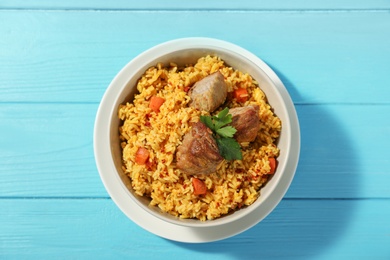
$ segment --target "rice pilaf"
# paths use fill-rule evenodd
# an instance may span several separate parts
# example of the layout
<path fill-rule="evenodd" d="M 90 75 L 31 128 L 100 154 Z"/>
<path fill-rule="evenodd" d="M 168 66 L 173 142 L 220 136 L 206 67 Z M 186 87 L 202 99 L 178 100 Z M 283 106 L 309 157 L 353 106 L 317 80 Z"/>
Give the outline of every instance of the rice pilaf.
<path fill-rule="evenodd" d="M 199 59 L 196 64 L 180 68 L 174 62 L 165 67 L 161 63 L 147 70 L 137 83 L 138 92 L 131 103 L 120 105 L 118 114 L 123 123 L 119 128 L 121 144 L 123 151 L 123 170 L 129 177 L 136 195 L 150 197 L 150 205 L 157 206 L 163 211 L 182 218 L 195 218 L 203 221 L 217 218 L 254 203 L 260 195 L 261 187 L 266 183 L 270 176 L 270 164 L 268 158 L 279 156 L 279 150 L 275 143 L 280 134 L 281 128 L 281 121 L 273 112 L 257 82 L 249 75 L 227 66 L 219 57 L 207 56 Z M 190 98 L 187 90 L 196 82 L 219 70 L 224 76 L 228 89 L 228 99 L 214 114 L 226 107 L 232 108 L 247 105 L 256 104 L 260 107 L 259 112 L 261 126 L 255 141 L 250 143 L 241 143 L 243 160 L 222 161 L 216 172 L 208 175 L 197 175 L 207 186 L 207 194 L 200 196 L 194 195 L 191 181 L 194 176 L 188 175 L 175 167 L 175 158 L 177 147 L 181 144 L 183 137 L 191 128 L 191 124 L 199 121 L 201 115 L 210 115 L 205 111 L 200 111 L 188 105 Z M 243 88 L 247 89 L 249 96 L 245 104 L 239 103 L 230 95 L 237 88 Z M 149 152 L 148 162 L 144 165 L 140 165 L 135 162 L 135 156 L 139 147 L 145 147 Z M 158 113 L 149 108 L 151 96 L 157 96 L 165 99 Z"/>

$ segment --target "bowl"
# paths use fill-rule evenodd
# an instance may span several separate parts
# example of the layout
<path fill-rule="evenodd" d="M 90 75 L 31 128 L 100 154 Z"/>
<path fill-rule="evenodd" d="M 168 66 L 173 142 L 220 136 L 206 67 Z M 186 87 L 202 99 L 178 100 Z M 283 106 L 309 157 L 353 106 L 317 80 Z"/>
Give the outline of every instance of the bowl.
<path fill-rule="evenodd" d="M 102 181 L 111 198 L 126 216 L 145 229 L 157 235 L 173 240 L 191 242 L 200 242 L 216 240 L 234 235 L 247 229 L 264 219 L 277 205 L 283 197 L 289 187 L 295 173 L 299 158 L 300 144 L 300 133 L 298 120 L 293 102 L 282 82 L 269 66 L 254 54 L 234 44 L 221 40 L 209 38 L 182 38 L 160 44 L 142 53 L 129 62 L 115 77 L 108 87 L 102 99 L 97 112 L 94 131 L 94 149 L 96 164 Z M 148 68 L 159 63 L 167 64 L 173 62 L 179 65 L 194 64 L 201 57 L 207 55 L 217 55 L 230 66 L 241 71 L 249 73 L 260 85 L 275 113 L 282 120 L 282 130 L 277 144 L 280 149 L 277 169 L 274 175 L 261 190 L 261 196 L 251 205 L 233 213 L 214 220 L 201 221 L 193 219 L 181 219 L 160 211 L 158 207 L 150 206 L 148 199 L 135 195 L 128 177 L 123 173 L 122 168 L 121 150 L 118 130 L 120 121 L 117 115 L 119 105 L 131 100 L 136 92 L 137 81 Z M 230 232 L 214 236 L 204 235 L 214 228 L 221 234 L 221 230 L 231 230 Z M 176 227 L 181 234 L 169 234 Z"/>

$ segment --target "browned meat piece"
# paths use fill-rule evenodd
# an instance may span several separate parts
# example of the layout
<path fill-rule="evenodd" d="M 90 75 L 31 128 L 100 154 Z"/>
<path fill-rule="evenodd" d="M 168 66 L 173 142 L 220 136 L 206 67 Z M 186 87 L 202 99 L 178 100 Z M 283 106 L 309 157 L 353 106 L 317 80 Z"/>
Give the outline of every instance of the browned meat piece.
<path fill-rule="evenodd" d="M 254 141 L 260 128 L 259 107 L 258 105 L 249 105 L 251 106 L 239 107 L 230 109 L 229 112 L 232 116 L 232 122 L 231 124 L 237 131 L 234 136 L 238 143 L 245 142 L 250 142 Z"/>
<path fill-rule="evenodd" d="M 191 130 L 184 136 L 182 144 L 178 147 L 177 154 L 177 168 L 188 174 L 208 174 L 212 173 L 216 171 L 217 167 L 223 159 L 219 153 L 218 147 L 216 142 L 212 136 L 212 132 L 206 125 L 201 122 L 198 122 L 193 125 Z"/>
<path fill-rule="evenodd" d="M 224 80 L 223 75 L 219 71 L 210 75 L 195 83 L 188 94 L 191 98 L 190 106 L 194 107 L 200 110 L 204 110 L 210 112 L 212 112 L 222 104 L 224 103 L 227 95 L 227 86 Z"/>

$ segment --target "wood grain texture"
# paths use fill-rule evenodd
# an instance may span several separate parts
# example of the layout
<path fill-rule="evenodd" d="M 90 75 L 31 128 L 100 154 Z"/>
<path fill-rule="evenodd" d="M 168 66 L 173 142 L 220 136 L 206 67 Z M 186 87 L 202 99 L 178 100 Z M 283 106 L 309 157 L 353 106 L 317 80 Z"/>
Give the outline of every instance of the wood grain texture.
<path fill-rule="evenodd" d="M 0 7 L 0 259 L 170 259 L 174 256 L 186 259 L 390 259 L 390 187 L 390 161 L 388 157 L 390 126 L 390 76 L 390 1 L 378 0 L 283 1 L 279 0 L 167 1 L 100 1 L 2 0 Z M 274 69 L 286 86 L 296 106 L 301 128 L 301 156 L 295 178 L 284 199 L 264 221 L 240 235 L 218 242 L 194 245 L 168 241 L 145 231 L 124 216 L 109 197 L 100 180 L 93 157 L 93 128 L 96 111 L 106 88 L 119 70 L 139 53 L 159 43 L 178 38 L 195 36 L 214 37 L 240 45 L 260 57 Z"/>
<path fill-rule="evenodd" d="M 88 10 L 94 10 L 98 9 L 107 10 L 194 10 L 244 10 L 248 11 L 255 10 L 349 10 L 363 10 L 372 9 L 377 10 L 390 8 L 390 2 L 382 0 L 367 1 L 361 0 L 345 0 L 315 1 L 295 0 L 286 2 L 281 0 L 265 0 L 261 1 L 243 0 L 239 1 L 231 0 L 215 1 L 201 0 L 188 2 L 177 0 L 164 1 L 154 0 L 141 1 L 133 0 L 128 1 L 124 0 L 117 0 L 108 2 L 103 0 L 87 0 L 81 1 L 73 0 L 57 2 L 53 2 L 49 0 L 3 0 L 0 4 L 0 9 L 28 9 L 61 10 L 67 9 Z"/>
<path fill-rule="evenodd" d="M 390 21 L 388 12 L 377 11 L 367 12 L 310 12 L 302 14 L 301 12 L 229 12 L 228 16 L 223 12 L 210 11 L 206 12 L 188 11 L 184 12 L 164 11 L 121 12 L 79 11 L 30 11 L 0 11 L 0 17 L 4 25 L 0 27 L 0 76 L 0 102 L 99 102 L 105 90 L 115 75 L 124 65 L 141 52 L 159 43 L 176 38 L 196 36 L 214 37 L 233 42 L 253 52 L 270 65 L 285 83 L 295 103 L 377 103 L 388 104 L 390 79 L 388 74 Z M 149 33 L 156 29 L 159 33 Z"/>
<path fill-rule="evenodd" d="M 275 210 L 263 221 L 248 231 L 231 238 L 209 244 L 184 244 L 163 239 L 143 230 L 132 222 L 119 211 L 110 199 L 98 199 L 86 200 L 72 199 L 64 200 L 38 199 L 4 200 L 0 201 L 0 207 L 5 210 L 0 211 L 0 257 L 6 259 L 22 259 L 26 258 L 49 259 L 79 259 L 94 258 L 105 259 L 109 258 L 142 259 L 167 259 L 174 254 L 181 258 L 224 259 L 257 259 L 265 257 L 275 259 L 345 259 L 351 257 L 355 259 L 385 259 L 390 256 L 390 229 L 388 222 L 390 211 L 383 211 L 388 205 L 388 201 L 380 200 L 315 200 L 309 201 L 283 200 Z"/>
<path fill-rule="evenodd" d="M 68 197 L 106 197 L 107 194 L 102 185 L 94 162 L 92 141 L 94 120 L 98 104 L 56 104 L 0 104 L 0 128 L 3 133 L 0 137 L 0 197 L 27 197 L 31 196 Z M 390 146 L 389 132 L 390 126 L 390 106 L 330 105 L 297 105 L 297 112 L 300 120 L 302 145 L 299 166 L 291 188 L 286 196 L 291 198 L 390 198 L 390 191 L 388 184 L 390 163 L 385 152 L 377 153 L 372 151 L 383 151 Z"/>
<path fill-rule="evenodd" d="M 107 196 L 96 169 L 93 152 L 93 129 L 95 116 L 98 104 L 32 104 L 6 105 L 2 104 L 0 108 L 0 127 L 2 131 L 0 138 L 0 169 L 1 175 L 0 186 L 3 190 L 2 196 L 55 196 L 59 197 L 66 196 Z"/>

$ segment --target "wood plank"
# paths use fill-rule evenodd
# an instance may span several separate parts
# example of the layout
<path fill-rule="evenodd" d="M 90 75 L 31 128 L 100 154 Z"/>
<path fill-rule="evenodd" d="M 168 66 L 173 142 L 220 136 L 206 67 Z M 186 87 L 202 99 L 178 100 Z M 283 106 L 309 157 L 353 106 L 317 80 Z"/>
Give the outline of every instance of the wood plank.
<path fill-rule="evenodd" d="M 296 106 L 301 128 L 301 155 L 296 175 L 289 193 L 290 197 L 335 198 L 363 198 L 388 197 L 390 190 L 387 181 L 389 174 L 390 161 L 387 157 L 387 148 L 390 144 L 390 139 L 386 137 L 390 134 L 390 119 L 387 115 L 390 110 L 390 106 L 348 105 L 305 105 L 303 106 Z"/>
<path fill-rule="evenodd" d="M 9 104 L 0 106 L 0 127 L 2 133 L 0 137 L 0 170 L 1 176 L 0 187 L 5 189 L 1 192 L 3 196 L 88 196 L 107 196 L 96 169 L 93 152 L 93 132 L 94 118 L 97 108 L 97 104 L 80 104 L 76 105 L 60 104 L 44 104 L 40 105 L 30 104 L 15 105 Z"/>
<path fill-rule="evenodd" d="M 390 215 L 388 208 L 389 200 L 283 200 L 267 218 L 251 229 L 234 237 L 211 244 L 185 244 L 162 239 L 142 229 L 124 216 L 110 199 L 81 200 L 77 199 L 28 199 L 16 200 L 0 199 L 0 224 L 0 257 L 7 259 L 11 258 L 20 259 L 29 258 L 51 259 L 64 257 L 82 259 L 94 257 L 104 258 L 121 257 L 136 259 L 166 259 L 173 255 L 180 255 L 183 259 L 196 257 L 218 259 L 255 259 L 259 258 L 288 259 L 316 258 L 327 259 L 385 259 L 390 256 L 390 229 L 388 222 Z M 279 249 L 283 244 L 283 250 Z"/>
<path fill-rule="evenodd" d="M 95 166 L 92 141 L 93 127 L 97 104 L 0 104 L 0 128 L 3 132 L 0 136 L 0 197 L 107 197 Z M 389 135 L 390 131 L 390 105 L 296 105 L 301 127 L 301 136 L 302 144 L 300 161 L 295 178 L 286 197 L 293 198 L 390 198 L 388 183 L 390 165 L 387 149 L 390 145 Z"/>
<path fill-rule="evenodd" d="M 232 12 L 209 11 L 205 12 L 195 11 L 178 12 L 172 11 L 130 11 L 112 12 L 90 11 L 22 11 L 2 10 L 0 16 L 3 26 L 0 27 L 0 74 L 0 102 L 99 102 L 106 88 L 120 68 L 141 52 L 159 43 L 176 38 L 195 36 L 214 37 L 235 43 L 253 52 L 269 64 L 280 76 L 291 93 L 293 100 L 297 103 L 307 104 L 330 103 L 373 103 L 388 104 L 390 93 L 390 80 L 388 76 L 390 55 L 388 48 L 390 44 L 390 17 L 387 11 L 353 12 L 271 12 L 242 11 Z M 153 28 L 158 28 L 159 34 L 151 33 Z M 236 32 L 249 37 L 237 37 Z"/>
<path fill-rule="evenodd" d="M 23 9 L 66 10 L 72 9 L 83 10 L 87 9 L 117 10 L 182 10 L 196 9 L 197 10 L 325 10 L 345 10 L 386 9 L 390 8 L 390 2 L 381 0 L 369 1 L 360 0 L 358 1 L 345 0 L 335 1 L 336 0 L 326 1 L 315 1 L 295 0 L 291 1 L 271 0 L 258 1 L 244 0 L 238 2 L 231 0 L 217 1 L 197 0 L 199 1 L 184 2 L 179 0 L 161 1 L 156 0 L 140 1 L 133 0 L 129 1 L 123 0 L 117 0 L 113 3 L 102 0 L 84 1 L 71 0 L 64 2 L 54 2 L 47 0 L 32 1 L 14 0 L 3 0 L 0 5 L 0 9 Z"/>

